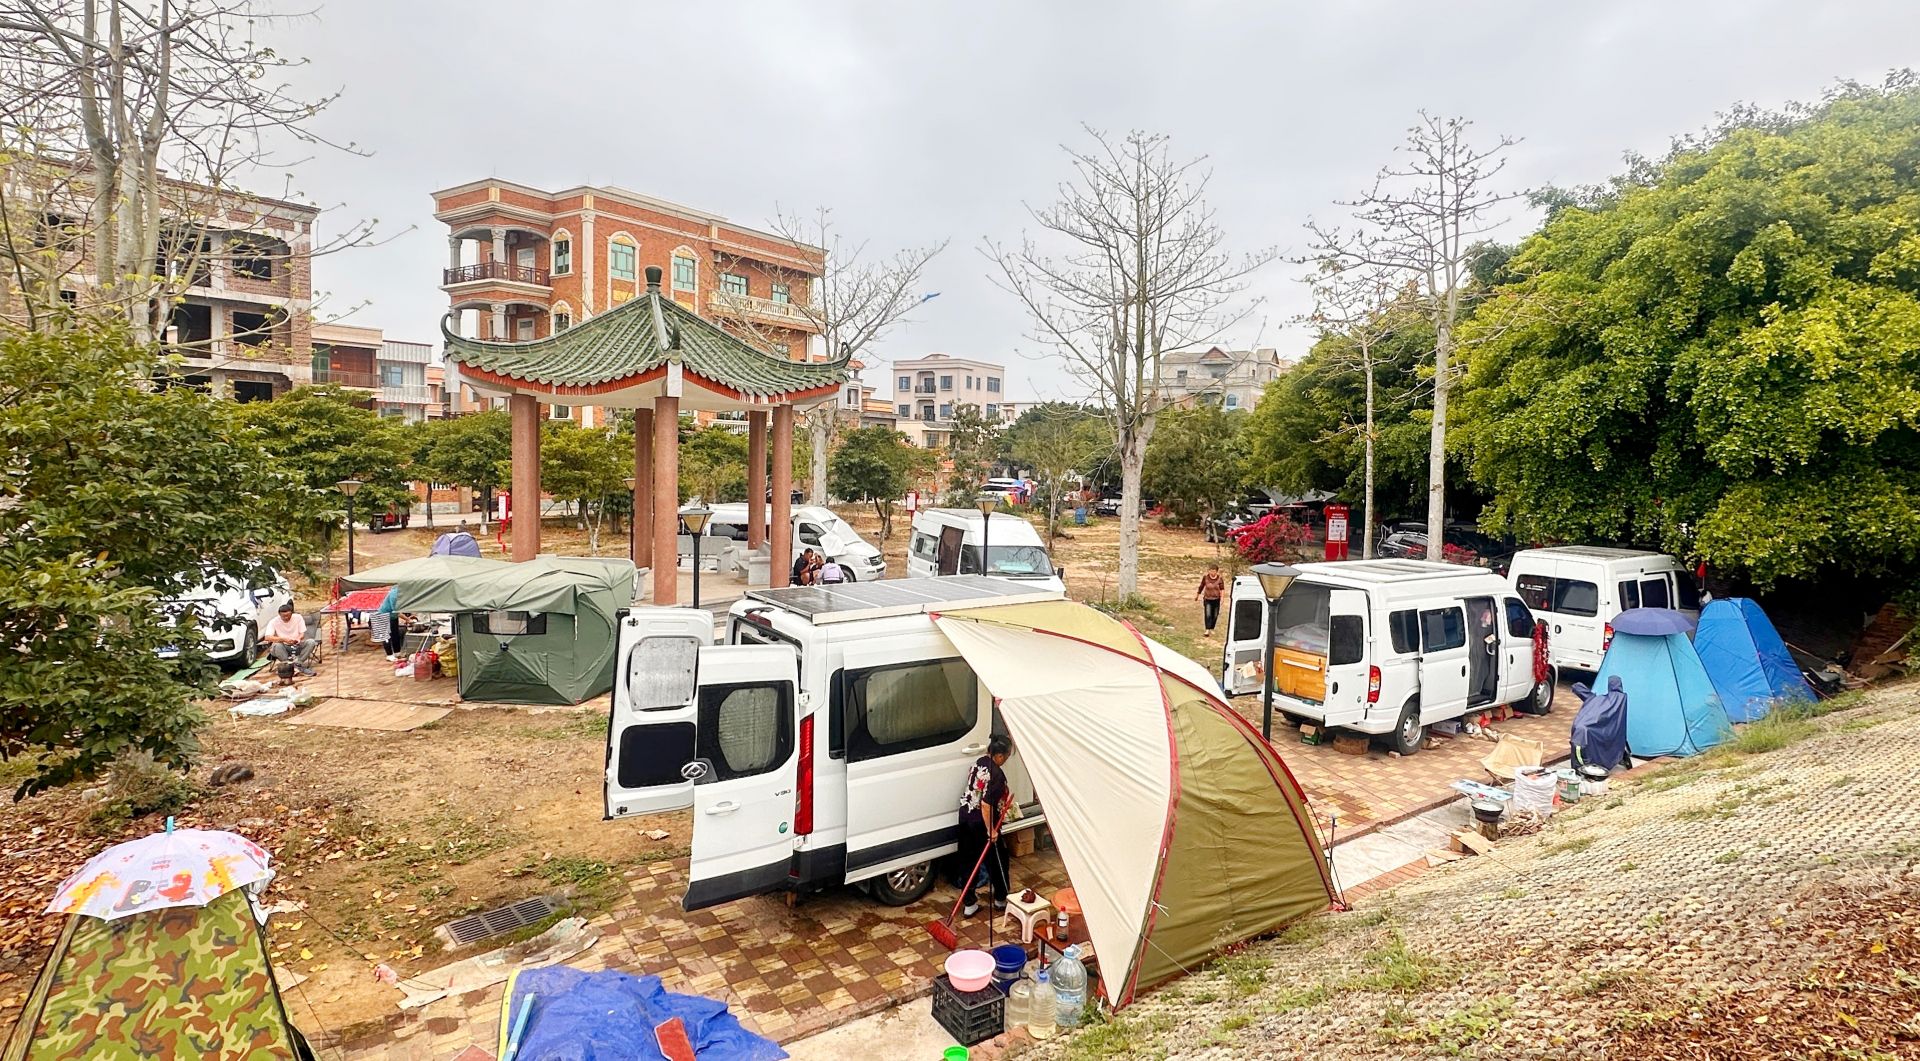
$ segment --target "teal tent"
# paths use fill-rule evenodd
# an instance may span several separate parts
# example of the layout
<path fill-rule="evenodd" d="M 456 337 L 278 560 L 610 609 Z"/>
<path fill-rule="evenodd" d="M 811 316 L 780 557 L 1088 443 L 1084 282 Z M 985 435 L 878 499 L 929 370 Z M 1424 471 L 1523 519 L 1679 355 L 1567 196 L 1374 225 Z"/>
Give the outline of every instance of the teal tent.
<path fill-rule="evenodd" d="M 1613 621 L 1614 632 L 1593 685 L 1605 689 L 1609 678 L 1619 677 L 1626 697 L 1626 732 L 1629 751 L 1634 757 L 1649 758 L 1666 755 L 1688 756 L 1706 751 L 1732 736 L 1731 723 L 1686 631 L 1691 624 L 1676 611 L 1642 608 L 1624 612 Z"/>
<path fill-rule="evenodd" d="M 403 611 L 454 614 L 459 690 L 462 699 L 525 704 L 575 704 L 612 689 L 617 612 L 633 603 L 636 570 L 629 560 L 546 556 L 519 563 L 457 556 L 431 556 L 362 571 L 341 581 L 348 587 L 398 586 L 397 608 Z"/>

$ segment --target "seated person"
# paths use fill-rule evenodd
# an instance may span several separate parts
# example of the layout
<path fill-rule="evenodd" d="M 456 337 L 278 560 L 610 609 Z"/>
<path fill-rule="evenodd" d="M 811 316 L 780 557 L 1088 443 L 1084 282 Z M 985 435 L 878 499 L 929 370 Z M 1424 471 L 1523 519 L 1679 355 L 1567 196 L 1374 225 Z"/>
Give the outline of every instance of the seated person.
<path fill-rule="evenodd" d="M 269 623 L 261 640 L 266 645 L 269 657 L 277 661 L 291 660 L 300 674 L 311 676 L 316 672 L 309 666 L 309 660 L 318 647 L 318 639 L 309 637 L 305 619 L 296 614 L 292 602 L 280 604 L 276 618 Z"/>

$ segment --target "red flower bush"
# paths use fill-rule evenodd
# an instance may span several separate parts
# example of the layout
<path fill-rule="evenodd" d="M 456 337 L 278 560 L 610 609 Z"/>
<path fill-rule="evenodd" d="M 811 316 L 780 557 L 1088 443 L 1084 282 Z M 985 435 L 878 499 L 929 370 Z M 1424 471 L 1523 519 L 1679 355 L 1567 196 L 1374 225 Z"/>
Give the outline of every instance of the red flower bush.
<path fill-rule="evenodd" d="M 1236 550 L 1243 559 L 1251 563 L 1258 563 L 1295 560 L 1306 554 L 1318 541 L 1311 527 L 1293 521 L 1278 513 L 1271 513 L 1254 522 L 1229 533 Z"/>
<path fill-rule="evenodd" d="M 1472 550 L 1453 543 L 1443 543 L 1441 560 L 1448 563 L 1479 566 L 1483 563 L 1478 553 Z"/>

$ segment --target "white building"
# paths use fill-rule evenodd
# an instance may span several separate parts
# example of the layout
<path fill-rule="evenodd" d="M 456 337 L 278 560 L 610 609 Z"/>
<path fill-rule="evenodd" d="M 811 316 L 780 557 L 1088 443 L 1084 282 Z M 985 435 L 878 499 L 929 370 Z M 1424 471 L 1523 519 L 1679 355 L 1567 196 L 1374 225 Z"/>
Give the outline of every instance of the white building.
<path fill-rule="evenodd" d="M 1205 350 L 1166 352 L 1161 357 L 1161 391 L 1166 400 L 1175 405 L 1204 404 L 1218 406 L 1229 411 L 1254 408 L 1266 386 L 1278 378 L 1285 366 L 1274 348 L 1235 351 L 1213 347 Z"/>
<path fill-rule="evenodd" d="M 917 359 L 895 361 L 892 366 L 893 403 L 900 429 L 915 445 L 933 449 L 946 444 L 957 409 L 964 405 L 976 405 L 985 418 L 998 421 L 1011 421 L 1013 405 L 1006 400 L 1005 369 L 1003 364 L 933 352 Z"/>

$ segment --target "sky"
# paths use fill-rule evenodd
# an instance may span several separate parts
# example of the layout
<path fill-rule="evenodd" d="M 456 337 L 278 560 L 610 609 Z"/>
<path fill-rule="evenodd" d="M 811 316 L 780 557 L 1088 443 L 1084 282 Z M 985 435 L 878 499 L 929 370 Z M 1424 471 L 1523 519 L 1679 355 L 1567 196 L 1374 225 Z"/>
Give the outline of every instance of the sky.
<path fill-rule="evenodd" d="M 304 197 L 324 207 L 322 236 L 374 219 L 381 243 L 327 255 L 314 264 L 321 316 L 384 329 L 390 338 L 437 341 L 446 230 L 432 219 L 431 191 L 491 175 L 543 188 L 616 184 L 763 228 L 774 213 L 829 207 L 843 235 L 877 253 L 949 240 L 924 277 L 932 299 L 865 353 L 869 366 L 937 351 L 1006 362 L 1012 401 L 1081 397 L 1086 390 L 1031 333 L 1022 309 L 992 282 L 983 242 L 1017 242 L 1071 171 L 1061 145 L 1088 145 L 1084 127 L 1166 133 L 1177 157 L 1205 157 L 1209 200 L 1233 250 L 1306 254 L 1305 222 L 1342 219 L 1337 201 L 1364 191 L 1421 110 L 1472 119 L 1476 138 L 1519 137 L 1501 181 L 1512 190 L 1599 182 L 1620 171 L 1625 152 L 1661 155 L 1674 135 L 1697 130 L 1734 103 L 1814 99 L 1838 78 L 1877 82 L 1888 69 L 1920 63 L 1920 4 L 1767 0 L 1568 3 L 1456 1 L 1452 3 L 1061 0 L 674 3 L 559 0 L 327 0 L 311 14 L 266 30 L 282 52 L 307 57 L 297 87 L 314 94 L 341 93 L 316 128 L 369 154 L 314 149 L 298 156 L 291 178 Z M 1224 345 L 1306 350 L 1304 267 L 1281 260 L 1255 275 L 1235 308 L 1246 311 Z M 1537 220 L 1519 205 L 1495 237 L 1517 241 Z M 868 382 L 886 386 L 885 369 L 868 368 Z"/>

